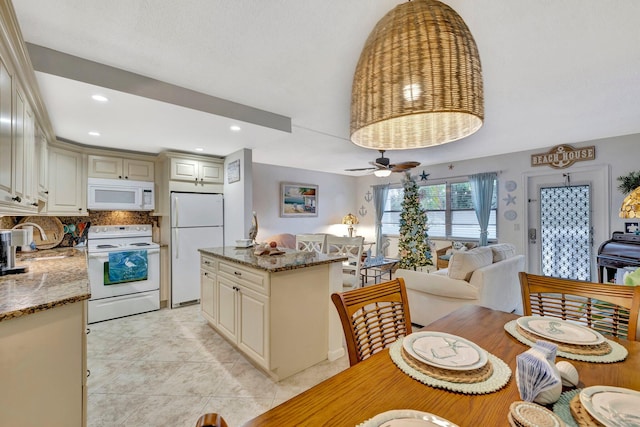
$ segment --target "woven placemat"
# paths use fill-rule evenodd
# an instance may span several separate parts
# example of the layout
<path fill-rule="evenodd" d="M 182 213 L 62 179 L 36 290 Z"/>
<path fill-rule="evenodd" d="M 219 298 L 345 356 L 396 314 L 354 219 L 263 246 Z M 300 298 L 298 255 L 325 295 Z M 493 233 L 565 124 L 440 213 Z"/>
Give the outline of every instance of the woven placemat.
<path fill-rule="evenodd" d="M 509 423 L 513 422 L 516 426 L 529 427 L 566 427 L 564 421 L 553 412 L 541 405 L 535 403 L 523 401 L 515 401 L 510 405 L 509 412 Z"/>
<path fill-rule="evenodd" d="M 416 369 L 409 365 L 404 359 L 402 355 L 402 345 L 403 337 L 392 344 L 389 348 L 389 354 L 392 360 L 401 371 L 418 381 L 422 383 L 433 387 L 466 394 L 485 394 L 494 392 L 503 388 L 509 381 L 511 377 L 511 370 L 507 364 L 497 357 L 487 352 L 488 360 L 492 367 L 492 375 L 484 381 L 471 383 L 456 383 L 435 378 Z"/>
<path fill-rule="evenodd" d="M 628 354 L 628 350 L 620 344 L 610 340 L 605 340 L 611 346 L 611 352 L 604 355 L 593 355 L 577 354 L 558 349 L 557 355 L 569 359 L 597 363 L 611 363 L 625 360 Z M 511 335 L 519 341 L 526 345 L 533 347 L 538 339 L 532 340 L 519 333 L 517 329 L 517 320 L 513 320 L 504 324 L 504 329 Z"/>
<path fill-rule="evenodd" d="M 533 341 L 542 340 L 551 342 L 557 345 L 559 350 L 569 352 L 574 354 L 591 355 L 605 355 L 610 353 L 613 350 L 606 340 L 600 344 L 592 345 L 578 345 L 565 343 L 537 335 L 526 330 L 516 324 L 516 329 L 521 335 Z"/>
<path fill-rule="evenodd" d="M 592 417 L 583 406 L 580 401 L 579 393 L 570 400 L 569 405 L 572 415 L 580 427 L 604 427 L 604 425 Z"/>
<path fill-rule="evenodd" d="M 405 362 L 413 368 L 421 372 L 422 373 L 438 379 L 455 383 L 473 383 L 485 381 L 490 377 L 493 372 L 493 366 L 489 361 L 483 366 L 479 368 L 471 370 L 460 370 L 462 371 L 445 369 L 429 365 L 417 359 L 411 355 L 403 348 L 401 350 L 401 354 Z"/>
<path fill-rule="evenodd" d="M 572 416 L 569 404 L 571 400 L 574 396 L 578 396 L 582 389 L 580 388 L 563 392 L 558 400 L 554 403 L 553 407 L 553 411 L 557 416 L 563 420 L 568 427 L 580 427 L 577 422 Z"/>

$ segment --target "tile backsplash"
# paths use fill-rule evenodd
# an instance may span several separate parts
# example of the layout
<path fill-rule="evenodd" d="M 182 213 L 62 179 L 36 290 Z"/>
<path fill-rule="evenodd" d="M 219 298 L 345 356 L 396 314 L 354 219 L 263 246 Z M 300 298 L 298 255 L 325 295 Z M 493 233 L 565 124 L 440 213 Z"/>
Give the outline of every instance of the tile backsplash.
<path fill-rule="evenodd" d="M 102 225 L 121 225 L 144 224 L 151 224 L 158 227 L 158 217 L 151 216 L 149 212 L 143 211 L 90 211 L 88 216 L 71 216 L 67 217 L 59 216 L 58 219 L 65 225 L 84 223 L 90 222 L 91 226 Z M 15 217 L 9 216 L 0 217 L 0 228 L 11 228 L 18 223 L 25 217 L 19 216 Z M 74 243 L 71 235 L 65 235 L 59 246 L 73 246 Z"/>

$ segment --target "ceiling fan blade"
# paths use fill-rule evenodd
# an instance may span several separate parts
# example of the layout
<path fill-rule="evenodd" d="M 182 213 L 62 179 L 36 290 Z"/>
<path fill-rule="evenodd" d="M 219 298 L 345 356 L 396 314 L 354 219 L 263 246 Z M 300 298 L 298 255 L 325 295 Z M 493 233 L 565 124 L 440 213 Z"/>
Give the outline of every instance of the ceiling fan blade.
<path fill-rule="evenodd" d="M 389 166 L 382 163 L 374 162 L 369 162 L 370 164 L 374 166 L 378 169 L 385 169 L 389 168 Z"/>
<path fill-rule="evenodd" d="M 390 169 L 391 168 L 393 172 L 400 172 L 414 168 L 420 165 L 420 163 L 419 162 L 411 161 L 407 161 L 409 162 L 404 162 L 396 164 L 390 165 Z"/>
<path fill-rule="evenodd" d="M 375 170 L 375 168 L 351 168 L 349 169 L 345 169 L 345 171 L 355 172 L 356 171 L 362 171 Z"/>

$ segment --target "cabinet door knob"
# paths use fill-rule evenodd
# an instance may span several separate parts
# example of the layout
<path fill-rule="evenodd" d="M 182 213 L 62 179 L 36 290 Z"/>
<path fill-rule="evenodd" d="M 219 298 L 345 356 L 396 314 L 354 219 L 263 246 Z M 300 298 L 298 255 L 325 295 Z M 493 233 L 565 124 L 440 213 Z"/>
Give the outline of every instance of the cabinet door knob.
<path fill-rule="evenodd" d="M 128 176 L 125 176 L 125 179 L 128 179 Z"/>
<path fill-rule="evenodd" d="M 19 203 L 22 201 L 21 197 L 19 196 L 15 196 L 14 198 L 13 196 L 11 200 L 15 201 Z"/>
<path fill-rule="evenodd" d="M 234 271 L 234 274 L 238 276 L 240 276 L 243 274 L 237 271 Z"/>
<path fill-rule="evenodd" d="M 33 202 L 32 204 L 31 202 L 31 205 L 37 207 L 38 205 L 38 203 L 37 202 Z"/>
<path fill-rule="evenodd" d="M 45 193 L 43 194 L 49 194 L 49 191 L 47 190 L 43 192 Z"/>

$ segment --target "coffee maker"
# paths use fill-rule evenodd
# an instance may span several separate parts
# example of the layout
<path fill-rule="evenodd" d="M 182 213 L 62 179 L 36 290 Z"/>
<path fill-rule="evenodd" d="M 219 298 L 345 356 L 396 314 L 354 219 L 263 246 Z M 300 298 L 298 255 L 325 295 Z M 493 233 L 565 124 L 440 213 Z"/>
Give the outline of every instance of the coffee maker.
<path fill-rule="evenodd" d="M 23 273 L 27 271 L 29 267 L 23 266 L 15 266 L 16 252 L 16 246 L 22 245 L 22 241 L 26 239 L 26 231 L 22 230 L 0 230 L 0 275 Z"/>

